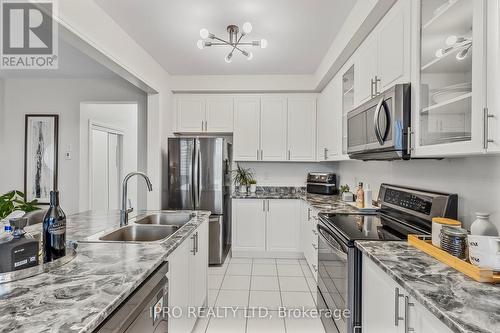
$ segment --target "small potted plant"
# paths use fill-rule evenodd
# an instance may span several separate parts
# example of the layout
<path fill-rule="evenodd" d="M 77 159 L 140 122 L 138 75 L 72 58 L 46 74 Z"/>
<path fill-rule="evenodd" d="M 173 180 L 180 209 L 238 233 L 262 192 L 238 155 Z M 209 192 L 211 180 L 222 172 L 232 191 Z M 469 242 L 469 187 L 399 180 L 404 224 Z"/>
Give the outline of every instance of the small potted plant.
<path fill-rule="evenodd" d="M 342 200 L 347 202 L 351 202 L 354 201 L 354 197 L 350 190 L 349 186 L 347 184 L 345 185 L 340 186 L 340 190 L 339 191 L 341 195 Z"/>
<path fill-rule="evenodd" d="M 252 169 L 248 169 L 242 168 L 238 163 L 237 166 L 236 170 L 234 170 L 234 174 L 233 179 L 235 185 L 239 186 L 239 192 L 242 193 L 246 193 L 247 191 L 247 187 L 252 179 L 253 179 L 253 174 L 251 170 Z"/>
<path fill-rule="evenodd" d="M 256 191 L 257 185 L 257 181 L 253 178 L 249 180 L 250 191 L 251 193 L 255 193 Z"/>
<path fill-rule="evenodd" d="M 0 221 L 4 219 L 8 216 L 15 211 L 20 211 L 26 213 L 41 209 L 37 207 L 37 200 L 26 202 L 24 193 L 20 191 L 14 190 L 0 196 Z"/>

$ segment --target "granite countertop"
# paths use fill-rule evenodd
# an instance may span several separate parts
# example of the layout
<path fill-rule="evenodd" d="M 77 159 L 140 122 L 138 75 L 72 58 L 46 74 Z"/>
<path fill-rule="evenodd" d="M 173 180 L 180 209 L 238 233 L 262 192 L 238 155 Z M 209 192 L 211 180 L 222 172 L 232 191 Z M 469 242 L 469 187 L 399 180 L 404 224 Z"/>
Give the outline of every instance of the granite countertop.
<path fill-rule="evenodd" d="M 329 195 L 313 194 L 305 192 L 305 187 L 294 187 L 272 186 L 262 186 L 254 193 L 242 193 L 236 192 L 232 194 L 232 199 L 301 199 L 305 201 L 314 208 L 320 212 L 325 213 L 355 213 L 359 212 L 355 207 L 350 206 L 341 200 L 340 196 L 336 195 Z"/>
<path fill-rule="evenodd" d="M 171 237 L 163 242 L 146 244 L 142 243 L 91 243 L 79 242 L 76 257 L 68 263 L 47 273 L 21 280 L 0 285 L 0 332 L 91 332 L 101 323 L 157 268 L 164 262 L 169 254 L 201 223 L 208 222 L 209 212 L 196 212 L 192 219 Z M 115 212 L 96 214 L 87 212 L 67 217 L 67 240 L 83 240 L 87 237 L 101 231 L 119 227 L 119 213 Z M 156 212 L 138 212 L 137 217 Z M 42 226 L 33 226 L 27 229 L 32 232 Z"/>
<path fill-rule="evenodd" d="M 412 296 L 438 318 L 454 332 L 500 332 L 500 285 L 476 282 L 455 269 L 449 267 L 423 252 L 403 242 L 357 241 L 356 246 L 375 263 L 408 292 Z"/>

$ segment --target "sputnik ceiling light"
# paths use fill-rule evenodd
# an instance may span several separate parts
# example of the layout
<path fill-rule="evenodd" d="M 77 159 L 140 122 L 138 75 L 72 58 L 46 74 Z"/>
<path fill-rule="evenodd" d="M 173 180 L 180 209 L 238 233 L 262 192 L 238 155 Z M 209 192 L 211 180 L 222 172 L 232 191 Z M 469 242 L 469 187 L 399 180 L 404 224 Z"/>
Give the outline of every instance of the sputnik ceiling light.
<path fill-rule="evenodd" d="M 231 63 L 234 51 L 236 50 L 240 52 L 249 60 L 253 59 L 253 54 L 251 51 L 247 51 L 241 48 L 241 46 L 250 46 L 263 48 L 263 49 L 267 47 L 268 43 L 266 39 L 256 40 L 248 42 L 241 42 L 242 38 L 247 35 L 252 31 L 252 26 L 249 22 L 243 23 L 241 35 L 239 27 L 235 25 L 231 25 L 227 26 L 227 31 L 229 35 L 229 40 L 227 41 L 216 36 L 204 28 L 200 30 L 200 37 L 203 39 L 196 42 L 199 49 L 204 49 L 205 47 L 216 46 L 229 46 L 231 49 L 225 58 L 226 63 Z"/>

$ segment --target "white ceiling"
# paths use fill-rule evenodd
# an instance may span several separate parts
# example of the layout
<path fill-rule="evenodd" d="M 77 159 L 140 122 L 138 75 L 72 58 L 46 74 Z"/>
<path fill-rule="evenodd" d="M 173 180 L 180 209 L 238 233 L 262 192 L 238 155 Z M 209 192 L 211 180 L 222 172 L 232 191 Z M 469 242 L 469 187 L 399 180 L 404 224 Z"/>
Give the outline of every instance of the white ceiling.
<path fill-rule="evenodd" d="M 158 0 L 139 1 L 134 0 L 93 0 L 99 5 L 140 45 L 147 51 L 172 75 L 279 74 L 313 74 L 356 1 L 350 0 Z M 200 29 L 205 28 L 220 37 L 227 39 L 226 26 L 230 24 L 243 25 L 247 20 L 253 24 L 253 31 L 247 36 L 248 40 L 266 38 L 270 44 L 267 49 L 252 47 L 254 58 L 250 61 L 240 54 L 236 54 L 231 64 L 224 63 L 224 57 L 229 51 L 224 47 L 213 47 L 200 50 L 196 47 Z"/>

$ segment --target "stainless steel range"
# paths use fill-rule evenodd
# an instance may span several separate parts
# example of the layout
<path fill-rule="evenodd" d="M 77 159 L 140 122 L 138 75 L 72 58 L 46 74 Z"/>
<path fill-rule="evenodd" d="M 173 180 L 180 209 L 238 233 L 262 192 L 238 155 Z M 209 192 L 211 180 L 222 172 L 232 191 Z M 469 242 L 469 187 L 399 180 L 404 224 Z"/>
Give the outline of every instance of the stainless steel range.
<path fill-rule="evenodd" d="M 433 217 L 440 216 L 452 218 L 457 218 L 457 195 L 416 189 L 386 184 L 382 184 L 379 191 L 378 200 L 381 208 L 378 214 L 319 214 L 319 221 L 317 228 L 319 235 L 318 266 L 318 310 L 340 310 L 349 309 L 351 315 L 347 318 L 343 318 L 336 320 L 323 315 L 322 322 L 327 332 L 358 333 L 362 331 L 361 312 L 361 268 L 362 254 L 355 246 L 356 240 L 405 241 L 408 234 L 430 234 Z"/>

